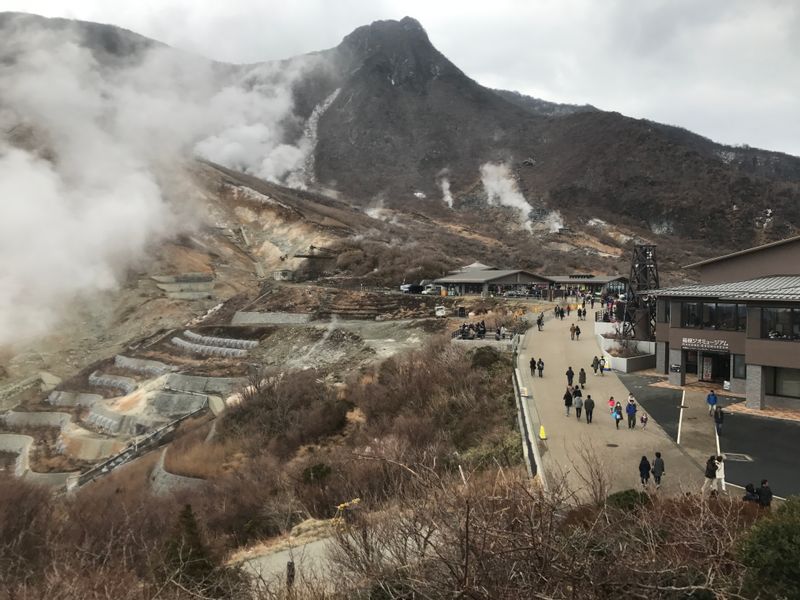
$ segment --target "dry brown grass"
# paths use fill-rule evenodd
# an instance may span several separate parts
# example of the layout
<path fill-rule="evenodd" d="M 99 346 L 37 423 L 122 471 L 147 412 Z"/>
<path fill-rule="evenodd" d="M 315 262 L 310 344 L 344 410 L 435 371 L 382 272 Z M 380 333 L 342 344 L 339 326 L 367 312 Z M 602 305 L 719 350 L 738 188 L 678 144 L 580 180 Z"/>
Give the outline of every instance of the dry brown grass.
<path fill-rule="evenodd" d="M 211 441 L 207 443 L 197 442 L 189 444 L 183 443 L 179 446 L 177 442 L 170 447 L 166 453 L 164 466 L 167 472 L 177 475 L 205 479 L 210 479 L 220 475 L 229 468 L 229 461 L 235 457 L 239 449 L 239 445 L 231 442 L 221 443 Z"/>

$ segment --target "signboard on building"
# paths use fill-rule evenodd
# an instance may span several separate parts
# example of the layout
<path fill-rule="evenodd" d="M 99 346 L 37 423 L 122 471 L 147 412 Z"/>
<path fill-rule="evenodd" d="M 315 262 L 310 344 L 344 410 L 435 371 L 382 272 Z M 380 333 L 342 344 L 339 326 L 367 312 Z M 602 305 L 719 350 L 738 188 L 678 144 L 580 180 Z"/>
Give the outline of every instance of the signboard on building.
<path fill-rule="evenodd" d="M 719 352 L 729 352 L 729 345 L 727 340 L 698 338 L 683 337 L 681 345 L 682 349 L 693 350 L 699 350 Z"/>

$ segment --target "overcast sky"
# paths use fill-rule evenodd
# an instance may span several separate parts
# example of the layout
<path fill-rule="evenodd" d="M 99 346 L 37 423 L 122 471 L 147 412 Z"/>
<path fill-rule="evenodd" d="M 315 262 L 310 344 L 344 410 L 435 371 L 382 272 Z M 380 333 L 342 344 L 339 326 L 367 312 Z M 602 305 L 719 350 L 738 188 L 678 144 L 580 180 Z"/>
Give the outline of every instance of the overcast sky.
<path fill-rule="evenodd" d="M 582 103 L 684 127 L 723 143 L 744 144 L 800 155 L 800 1 L 788 0 L 379 0 L 145 0 L 0 0 L 0 10 L 15 10 L 112 23 L 184 49 L 227 62 L 251 62 L 280 58 L 333 46 L 352 29 L 375 20 L 413 16 L 424 25 L 434 45 L 466 73 L 484 85 L 515 90 L 551 101 Z"/>

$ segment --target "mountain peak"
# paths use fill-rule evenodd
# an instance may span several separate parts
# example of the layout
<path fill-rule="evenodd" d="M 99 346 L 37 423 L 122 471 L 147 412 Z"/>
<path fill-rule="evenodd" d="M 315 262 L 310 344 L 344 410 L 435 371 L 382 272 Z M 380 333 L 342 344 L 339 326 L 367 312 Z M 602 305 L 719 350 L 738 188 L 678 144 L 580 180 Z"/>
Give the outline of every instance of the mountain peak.
<path fill-rule="evenodd" d="M 418 20 L 407 16 L 399 20 L 379 20 L 357 28 L 343 39 L 342 44 L 356 48 L 368 47 L 378 43 L 396 43 L 401 41 L 430 44 L 427 34 Z"/>
<path fill-rule="evenodd" d="M 371 73 L 394 87 L 398 86 L 410 89 L 423 90 L 430 80 L 462 73 L 434 47 L 422 25 L 415 18 L 405 17 L 400 20 L 381 20 L 358 28 L 345 37 L 337 49 L 351 72 Z"/>

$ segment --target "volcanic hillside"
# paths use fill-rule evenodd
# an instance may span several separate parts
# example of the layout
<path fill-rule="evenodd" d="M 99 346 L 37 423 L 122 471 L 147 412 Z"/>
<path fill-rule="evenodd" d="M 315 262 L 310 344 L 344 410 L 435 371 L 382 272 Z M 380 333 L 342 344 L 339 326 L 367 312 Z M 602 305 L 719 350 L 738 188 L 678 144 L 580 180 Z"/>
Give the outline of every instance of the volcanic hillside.
<path fill-rule="evenodd" d="M 254 67 L 270 73 L 296 73 L 291 79 L 293 114 L 282 122 L 284 143 L 311 145 L 303 172 L 292 172 L 285 181 L 295 187 L 300 185 L 367 208 L 417 214 L 451 225 L 475 227 L 485 236 L 526 236 L 517 226 L 516 212 L 488 206 L 480 168 L 488 162 L 505 163 L 511 188 L 517 188 L 532 208 L 528 216 L 534 224 L 557 215 L 556 222 L 575 234 L 599 236 L 601 244 L 616 250 L 589 253 L 615 260 L 633 238 L 658 243 L 668 264 L 680 264 L 689 256 L 706 256 L 794 234 L 800 225 L 800 158 L 752 148 L 723 146 L 686 130 L 584 106 L 559 105 L 507 91 L 488 89 L 468 77 L 433 46 L 421 24 L 408 16 L 400 21 L 378 21 L 354 30 L 336 48 Z M 121 61 L 132 61 L 158 43 L 113 26 L 8 14 L 0 15 L 0 28 L 23 24 L 70 30 L 110 69 Z M 254 66 L 211 64 L 221 87 L 250 72 Z M 548 242 L 550 250 L 584 252 L 570 239 Z M 537 255 L 541 242 L 514 242 Z M 198 61 L 203 59 L 176 51 L 177 60 Z M 443 201 L 444 184 L 450 188 L 452 209 Z M 230 161 L 225 166 L 248 172 L 249 167 Z M 257 85 L 248 74 L 238 85 Z"/>

